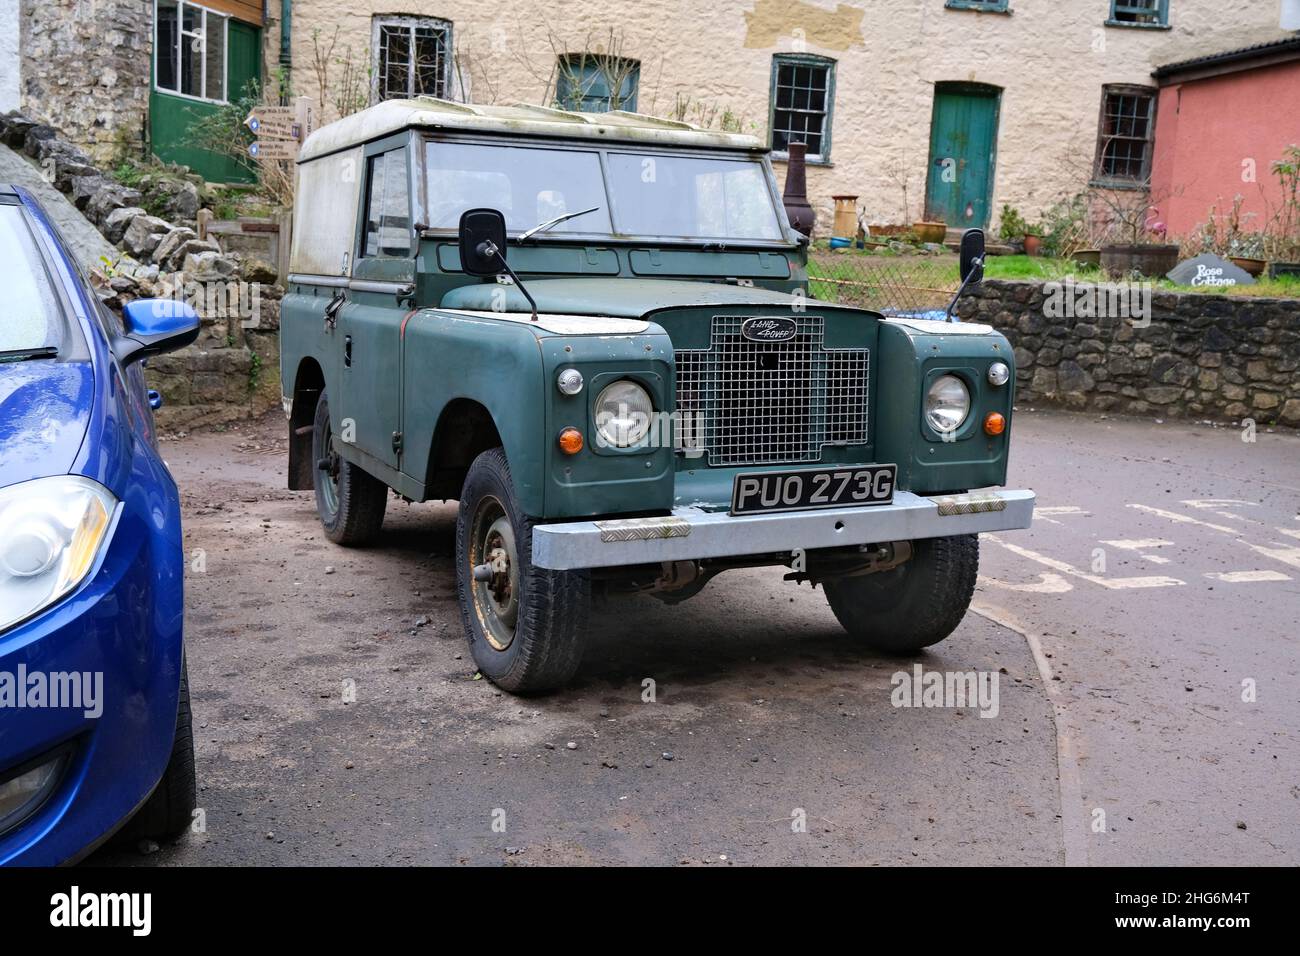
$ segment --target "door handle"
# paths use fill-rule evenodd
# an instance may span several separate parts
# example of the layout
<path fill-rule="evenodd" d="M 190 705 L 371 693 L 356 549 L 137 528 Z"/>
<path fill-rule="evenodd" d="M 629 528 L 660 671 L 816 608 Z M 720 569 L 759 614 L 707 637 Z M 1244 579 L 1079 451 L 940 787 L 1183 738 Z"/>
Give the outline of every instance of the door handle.
<path fill-rule="evenodd" d="M 344 362 L 345 368 L 350 368 L 352 364 L 352 337 L 348 335 L 345 336 L 344 349 Z"/>
<path fill-rule="evenodd" d="M 332 331 L 336 327 L 338 312 L 346 302 L 345 293 L 341 289 L 336 291 L 324 311 L 324 318 L 326 326 Z"/>

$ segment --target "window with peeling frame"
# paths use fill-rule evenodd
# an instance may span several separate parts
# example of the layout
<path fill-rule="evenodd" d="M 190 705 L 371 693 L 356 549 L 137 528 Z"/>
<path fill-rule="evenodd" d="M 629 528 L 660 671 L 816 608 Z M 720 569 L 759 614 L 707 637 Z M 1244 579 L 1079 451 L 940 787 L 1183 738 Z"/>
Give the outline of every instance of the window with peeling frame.
<path fill-rule="evenodd" d="M 375 51 L 374 76 L 374 91 L 376 100 L 425 96 L 447 98 L 450 86 L 451 40 L 451 23 L 443 20 L 414 17 L 376 17 L 373 22 L 372 47 Z"/>
<path fill-rule="evenodd" d="M 1103 89 L 1102 107 L 1100 116 L 1095 178 L 1102 183 L 1142 185 L 1149 178 L 1154 128 L 1156 95 L 1154 90 L 1140 87 L 1108 86 Z"/>

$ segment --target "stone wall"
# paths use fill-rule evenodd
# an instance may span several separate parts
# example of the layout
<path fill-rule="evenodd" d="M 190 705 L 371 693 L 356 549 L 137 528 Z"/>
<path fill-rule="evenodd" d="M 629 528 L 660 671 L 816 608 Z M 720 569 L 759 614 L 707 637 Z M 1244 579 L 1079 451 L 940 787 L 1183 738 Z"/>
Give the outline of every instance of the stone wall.
<path fill-rule="evenodd" d="M 1150 315 L 1136 318 L 1120 317 L 1117 309 L 1095 311 L 1109 314 L 1058 317 L 1052 284 L 987 279 L 978 293 L 963 297 L 958 310 L 964 320 L 988 323 L 1004 333 L 1014 346 L 1018 378 L 1017 401 L 1021 404 L 1054 404 L 1082 410 L 1236 421 L 1248 417 L 1260 423 L 1300 426 L 1300 300 L 1154 291 L 1150 298 Z M 1077 286 L 1086 294 L 1095 286 Z"/>
<path fill-rule="evenodd" d="M 119 144 L 139 145 L 148 111 L 151 63 L 151 22 L 153 3 L 141 0 L 20 0 L 21 108 L 28 115 L 63 131 L 69 141 L 102 163 L 111 159 Z"/>

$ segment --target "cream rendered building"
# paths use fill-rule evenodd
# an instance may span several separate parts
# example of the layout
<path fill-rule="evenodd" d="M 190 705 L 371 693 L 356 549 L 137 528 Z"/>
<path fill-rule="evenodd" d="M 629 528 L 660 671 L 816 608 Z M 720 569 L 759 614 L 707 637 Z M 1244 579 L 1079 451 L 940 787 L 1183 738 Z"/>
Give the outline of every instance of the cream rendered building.
<path fill-rule="evenodd" d="M 1009 202 L 1031 218 L 1095 179 L 1138 184 L 1147 174 L 1154 121 L 1154 65 L 1279 35 L 1279 0 L 1224 3 L 1201 0 L 718 0 L 702 3 L 680 0 L 549 0 L 541 2 L 446 0 L 292 0 L 289 60 L 295 92 L 325 97 L 325 118 L 338 114 L 339 104 L 424 92 L 475 103 L 622 105 L 642 112 L 746 131 L 782 146 L 790 129 L 804 131 L 813 159 L 807 177 L 821 237 L 830 234 L 832 195 L 856 195 L 868 223 L 900 223 L 938 215 L 952 227 L 996 226 L 1001 205 Z M 270 0 L 265 49 L 268 76 L 284 61 L 277 28 L 284 5 Z M 332 44 L 326 72 L 315 68 Z"/>

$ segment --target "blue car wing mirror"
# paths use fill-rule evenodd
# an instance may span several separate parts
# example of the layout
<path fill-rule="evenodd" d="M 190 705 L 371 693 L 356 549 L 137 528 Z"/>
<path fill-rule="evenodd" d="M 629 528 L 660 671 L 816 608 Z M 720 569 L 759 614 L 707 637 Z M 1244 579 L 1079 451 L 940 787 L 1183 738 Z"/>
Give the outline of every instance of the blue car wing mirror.
<path fill-rule="evenodd" d="M 118 360 L 124 364 L 142 360 L 151 356 L 179 349 L 194 342 L 198 338 L 200 320 L 197 312 L 188 303 L 171 299 L 139 299 L 126 304 L 123 308 L 125 332 L 114 340 L 111 347 Z"/>

